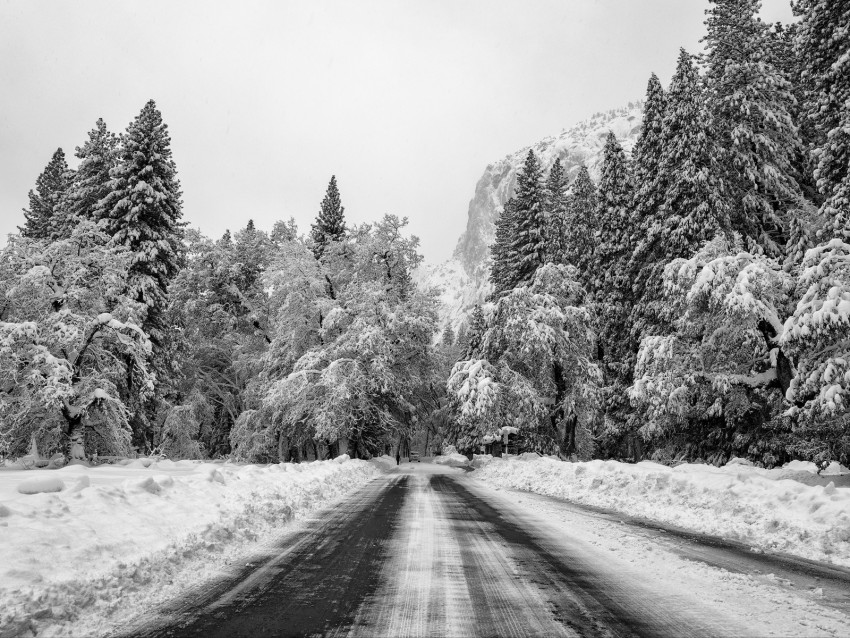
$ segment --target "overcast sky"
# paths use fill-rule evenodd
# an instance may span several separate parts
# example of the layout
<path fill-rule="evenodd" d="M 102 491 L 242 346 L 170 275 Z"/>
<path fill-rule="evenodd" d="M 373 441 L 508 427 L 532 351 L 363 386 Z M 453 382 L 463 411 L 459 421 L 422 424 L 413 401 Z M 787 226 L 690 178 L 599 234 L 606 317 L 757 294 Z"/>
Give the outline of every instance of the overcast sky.
<path fill-rule="evenodd" d="M 0 234 L 3 238 L 22 224 L 27 195 L 55 149 L 61 146 L 75 166 L 74 150 L 101 116 L 113 131 L 123 131 L 149 98 L 155 99 L 169 127 L 184 195 L 184 218 L 214 238 L 253 219 L 258 227 L 270 229 L 275 220 L 294 216 L 302 230 L 309 229 L 332 173 L 337 177 L 349 221 L 373 221 L 387 212 L 409 217 L 429 262 L 448 259 L 465 224 L 468 203 L 487 164 L 593 114 L 643 97 L 650 71 L 669 83 L 679 47 L 698 50 L 707 0 L 481 0 L 240 2 L 157 2 L 0 0 Z M 788 0 L 765 0 L 763 14 L 767 20 L 791 20 Z"/>

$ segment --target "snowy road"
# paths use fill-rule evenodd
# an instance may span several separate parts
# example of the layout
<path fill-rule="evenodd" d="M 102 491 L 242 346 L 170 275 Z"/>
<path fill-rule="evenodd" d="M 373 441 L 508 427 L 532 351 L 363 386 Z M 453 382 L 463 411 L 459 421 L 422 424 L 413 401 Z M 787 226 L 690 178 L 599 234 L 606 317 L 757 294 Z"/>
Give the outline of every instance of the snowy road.
<path fill-rule="evenodd" d="M 724 636 L 846 635 L 850 595 L 850 577 L 846 572 L 749 553 L 739 548 L 651 529 L 544 497 L 489 488 L 460 472 L 424 463 L 374 480 L 345 503 L 293 533 L 277 549 L 217 583 L 176 602 L 153 623 L 136 627 L 133 636 L 280 636 L 297 635 L 410 636 Z"/>

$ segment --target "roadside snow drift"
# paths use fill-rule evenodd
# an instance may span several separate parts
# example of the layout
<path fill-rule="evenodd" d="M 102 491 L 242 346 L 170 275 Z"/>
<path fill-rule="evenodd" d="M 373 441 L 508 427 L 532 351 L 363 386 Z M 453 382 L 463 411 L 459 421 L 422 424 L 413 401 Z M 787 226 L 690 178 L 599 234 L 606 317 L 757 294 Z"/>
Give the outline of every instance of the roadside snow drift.
<path fill-rule="evenodd" d="M 169 587 L 177 592 L 203 577 L 208 566 L 198 564 L 249 549 L 251 542 L 281 530 L 286 522 L 358 488 L 378 474 L 377 468 L 367 462 L 347 460 L 265 466 L 139 459 L 125 466 L 72 466 L 58 470 L 0 471 L 0 635 L 93 635 L 108 629 L 110 616 L 118 610 L 124 616 L 144 598 L 140 593 Z"/>
<path fill-rule="evenodd" d="M 684 464 L 673 468 L 651 462 L 642 462 L 635 465 L 611 461 L 570 463 L 544 457 L 535 459 L 481 460 L 473 476 L 490 484 L 551 496 L 582 504 L 604 508 L 694 531 L 741 541 L 761 550 L 776 551 L 850 567 L 850 488 L 805 484 L 807 477 L 819 478 L 808 470 L 813 464 L 798 464 L 778 470 L 766 470 L 739 464 L 731 464 L 721 468 L 705 465 Z"/>

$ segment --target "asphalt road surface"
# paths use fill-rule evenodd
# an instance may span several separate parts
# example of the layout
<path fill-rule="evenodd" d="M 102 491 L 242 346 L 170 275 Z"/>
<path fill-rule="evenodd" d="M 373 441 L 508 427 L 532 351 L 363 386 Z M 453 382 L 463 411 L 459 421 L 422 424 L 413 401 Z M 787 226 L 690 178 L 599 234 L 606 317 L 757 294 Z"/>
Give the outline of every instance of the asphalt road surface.
<path fill-rule="evenodd" d="M 158 617 L 134 628 L 130 635 L 147 637 L 378 636 L 841 636 L 850 633 L 850 575 L 847 571 L 805 561 L 760 554 L 736 544 L 667 529 L 535 495 L 487 488 L 469 474 L 425 463 L 402 468 L 370 483 L 343 503 L 320 514 L 297 532 L 284 538 L 278 548 L 250 561 L 240 570 L 161 609 Z"/>

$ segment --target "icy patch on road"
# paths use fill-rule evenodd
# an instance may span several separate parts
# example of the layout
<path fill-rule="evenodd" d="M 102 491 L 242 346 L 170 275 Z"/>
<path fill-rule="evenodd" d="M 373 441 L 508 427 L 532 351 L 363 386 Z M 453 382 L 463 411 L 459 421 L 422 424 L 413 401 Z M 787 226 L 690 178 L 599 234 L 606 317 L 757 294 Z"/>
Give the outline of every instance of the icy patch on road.
<path fill-rule="evenodd" d="M 260 537 L 279 531 L 282 525 L 360 487 L 379 473 L 368 462 L 347 460 L 265 466 L 142 459 L 128 465 L 91 468 L 77 465 L 58 470 L 0 471 L 0 635 L 93 635 L 105 632 L 116 615 L 124 617 L 141 610 L 151 593 L 166 588 L 181 590 L 205 577 L 197 562 L 213 562 L 225 554 L 244 551 Z M 58 487 L 61 482 L 61 491 L 32 493 L 35 487 Z"/>
<path fill-rule="evenodd" d="M 650 462 L 642 462 L 634 465 L 611 461 L 569 463 L 547 458 L 523 461 L 494 459 L 475 472 L 475 477 L 488 483 L 560 498 L 582 504 L 605 508 L 698 532 L 742 541 L 762 550 L 777 551 L 850 567 L 850 488 L 804 484 L 797 480 L 801 474 L 818 480 L 818 475 L 795 468 L 768 470 L 736 464 L 720 468 L 705 465 L 685 464 L 673 468 Z"/>

